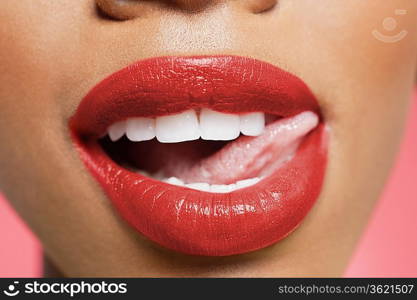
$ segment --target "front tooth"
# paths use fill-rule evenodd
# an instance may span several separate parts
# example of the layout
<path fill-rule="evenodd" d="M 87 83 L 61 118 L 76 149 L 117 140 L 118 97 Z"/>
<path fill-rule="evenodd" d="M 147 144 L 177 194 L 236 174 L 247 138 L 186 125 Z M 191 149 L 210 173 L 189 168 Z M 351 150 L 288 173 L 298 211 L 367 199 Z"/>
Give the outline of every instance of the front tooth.
<path fill-rule="evenodd" d="M 126 134 L 129 140 L 137 142 L 142 141 L 150 140 L 154 138 L 155 136 L 155 120 L 152 118 L 147 118 L 140 117 L 136 118 L 133 118 L 128 120 L 126 126 Z"/>
<path fill-rule="evenodd" d="M 209 109 L 203 108 L 200 114 L 200 125 L 201 135 L 202 139 L 207 140 L 231 140 L 235 139 L 239 136 L 240 132 L 240 119 L 238 115 L 230 114 L 223 113 L 214 111 Z"/>
<path fill-rule="evenodd" d="M 199 139 L 200 135 L 198 120 L 195 110 L 189 110 L 182 113 L 168 116 L 156 117 L 156 136 L 159 142 L 166 143 L 174 143 L 193 140 Z"/>
<path fill-rule="evenodd" d="M 110 138 L 113 142 L 118 140 L 119 139 L 125 134 L 126 128 L 126 121 L 121 121 L 115 123 L 108 128 L 108 133 Z"/>
<path fill-rule="evenodd" d="M 184 186 L 184 182 L 181 180 L 175 177 L 171 177 L 165 180 L 164 181 L 169 184 L 174 185 L 180 186 Z"/>
<path fill-rule="evenodd" d="M 210 192 L 215 193 L 227 193 L 233 190 L 233 189 L 232 185 L 211 185 L 210 188 Z"/>
<path fill-rule="evenodd" d="M 203 191 L 209 192 L 210 190 L 210 185 L 207 183 L 189 183 L 191 184 L 186 184 L 185 186 L 191 189 L 193 189 Z"/>
<path fill-rule="evenodd" d="M 265 117 L 264 113 L 258 112 L 254 112 L 256 113 L 251 113 L 245 114 L 240 116 L 240 130 L 244 135 L 251 136 L 258 136 L 263 132 L 265 125 Z"/>
<path fill-rule="evenodd" d="M 254 185 L 260 181 L 260 178 L 256 177 L 254 178 L 253 178 L 237 181 L 236 184 L 237 188 L 239 189 L 247 187 Z"/>

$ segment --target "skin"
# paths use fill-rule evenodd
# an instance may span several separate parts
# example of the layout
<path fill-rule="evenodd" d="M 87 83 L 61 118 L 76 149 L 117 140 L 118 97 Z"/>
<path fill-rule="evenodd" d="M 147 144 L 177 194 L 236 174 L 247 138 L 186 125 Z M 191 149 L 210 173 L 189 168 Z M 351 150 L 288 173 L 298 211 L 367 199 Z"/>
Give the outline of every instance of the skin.
<path fill-rule="evenodd" d="M 98 14 L 95 1 L 75 0 L 19 0 L 3 0 L 0 4 L 0 161 L 0 189 L 42 242 L 47 256 L 64 276 L 260 276 L 338 276 L 342 275 L 356 243 L 388 176 L 401 136 L 417 68 L 417 0 L 351 0 L 347 1 L 317 0 L 245 1 L 132 1 L 121 11 L 116 1 L 97 1 L 105 11 Z M 302 78 L 317 96 L 330 131 L 329 160 L 324 187 L 316 205 L 299 228 L 286 239 L 266 249 L 245 255 L 221 258 L 191 257 L 160 248 L 134 232 L 114 211 L 109 201 L 83 165 L 70 139 L 68 121 L 85 94 L 104 77 L 140 59 L 166 55 L 194 55 L 198 54 L 233 54 L 252 57 L 280 66 Z M 408 31 L 407 37 L 395 43 L 382 43 L 371 34 L 374 29 L 391 36 L 404 29 Z M 381 22 L 387 17 L 395 17 L 399 26 L 391 32 L 385 31 Z M 407 15 L 395 15 L 396 8 L 407 9 Z"/>

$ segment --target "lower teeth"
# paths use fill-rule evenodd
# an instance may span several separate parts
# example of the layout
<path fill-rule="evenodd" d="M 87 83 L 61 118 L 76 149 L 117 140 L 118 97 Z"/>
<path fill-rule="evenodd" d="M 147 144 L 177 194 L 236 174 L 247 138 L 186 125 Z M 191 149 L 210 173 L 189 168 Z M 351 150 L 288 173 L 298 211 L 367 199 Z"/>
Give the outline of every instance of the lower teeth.
<path fill-rule="evenodd" d="M 259 182 L 263 178 L 256 177 L 238 181 L 234 183 L 226 185 L 218 184 L 210 184 L 201 182 L 191 183 L 185 183 L 177 177 L 162 178 L 159 176 L 151 176 L 147 173 L 143 171 L 139 171 L 138 173 L 145 176 L 152 178 L 158 177 L 160 178 L 156 178 L 161 181 L 172 185 L 184 187 L 196 190 L 214 193 L 227 193 L 254 185 Z"/>

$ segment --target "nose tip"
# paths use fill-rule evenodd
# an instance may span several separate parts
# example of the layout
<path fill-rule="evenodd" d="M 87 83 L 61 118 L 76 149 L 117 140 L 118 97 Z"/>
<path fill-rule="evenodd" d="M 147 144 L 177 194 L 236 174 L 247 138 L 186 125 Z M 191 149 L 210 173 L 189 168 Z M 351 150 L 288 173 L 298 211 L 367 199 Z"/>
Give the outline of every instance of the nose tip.
<path fill-rule="evenodd" d="M 214 6 L 216 4 L 231 2 L 235 2 L 239 5 L 243 6 L 249 11 L 255 13 L 260 13 L 274 7 L 278 0 L 200 0 L 95 0 L 98 7 L 107 15 L 115 19 L 123 20 L 136 18 L 145 15 L 149 8 L 157 6 L 175 8 L 183 10 L 199 12 L 210 6 Z"/>
<path fill-rule="evenodd" d="M 212 0 L 175 0 L 171 1 L 173 2 L 180 8 L 185 10 L 196 11 L 201 10 L 210 5 L 212 5 L 220 1 Z"/>
<path fill-rule="evenodd" d="M 204 9 L 205 7 L 220 3 L 226 3 L 232 1 L 222 0 L 172 0 L 177 6 L 183 9 L 193 11 L 198 11 Z M 255 13 L 259 13 L 270 9 L 276 5 L 277 0 L 241 0 L 237 2 L 244 6 L 250 11 Z"/>

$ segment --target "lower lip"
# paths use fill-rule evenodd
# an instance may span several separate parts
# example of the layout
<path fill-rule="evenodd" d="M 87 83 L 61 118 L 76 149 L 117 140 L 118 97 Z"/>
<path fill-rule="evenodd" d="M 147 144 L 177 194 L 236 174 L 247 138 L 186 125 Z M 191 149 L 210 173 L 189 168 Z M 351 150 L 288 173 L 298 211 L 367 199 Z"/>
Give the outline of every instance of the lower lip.
<path fill-rule="evenodd" d="M 171 185 L 134 173 L 122 168 L 111 160 L 96 142 L 88 146 L 88 153 L 81 149 L 83 158 L 91 172 L 104 188 L 107 194 L 123 217 L 142 234 L 157 243 L 167 248 L 191 255 L 223 256 L 246 253 L 266 247 L 284 238 L 296 228 L 307 214 L 315 202 L 320 193 L 326 162 L 325 127 L 321 125 L 305 138 L 293 159 L 270 176 L 253 186 L 226 194 L 207 193 Z"/>
<path fill-rule="evenodd" d="M 77 127 L 82 124 L 75 119 L 72 128 L 82 159 L 92 174 L 101 185 L 121 216 L 135 229 L 149 239 L 167 248 L 190 255 L 221 256 L 241 254 L 267 247 L 284 238 L 297 228 L 314 204 L 320 193 L 323 181 L 327 159 L 327 142 L 325 126 L 321 123 L 303 139 L 294 157 L 270 175 L 255 185 L 225 194 L 209 193 L 171 185 L 127 170 L 114 163 L 94 139 L 81 140 Z"/>

